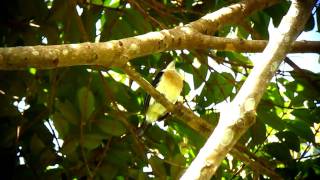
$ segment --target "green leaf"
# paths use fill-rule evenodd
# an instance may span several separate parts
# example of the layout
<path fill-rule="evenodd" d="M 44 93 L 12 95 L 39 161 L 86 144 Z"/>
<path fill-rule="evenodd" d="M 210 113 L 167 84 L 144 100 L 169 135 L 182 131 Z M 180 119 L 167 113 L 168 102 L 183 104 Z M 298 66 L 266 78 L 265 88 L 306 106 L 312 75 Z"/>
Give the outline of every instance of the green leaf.
<path fill-rule="evenodd" d="M 72 43 L 76 43 L 80 41 L 82 39 L 80 31 L 79 32 L 76 16 L 77 16 L 72 9 L 68 6 L 65 16 L 69 17 L 70 18 L 65 18 L 63 19 L 65 24 L 67 24 L 67 26 L 62 26 L 64 27 L 63 31 L 64 30 L 63 38 L 64 38 L 66 42 Z"/>
<path fill-rule="evenodd" d="M 122 168 L 128 168 L 129 166 L 128 162 L 129 163 L 132 157 L 132 151 L 131 153 L 130 149 L 118 148 L 113 148 L 109 150 L 108 153 L 109 158 L 106 160 L 111 164 L 116 165 Z"/>
<path fill-rule="evenodd" d="M 223 52 L 223 53 L 221 52 L 222 55 L 224 55 L 229 58 L 229 60 L 238 62 L 239 64 L 244 65 L 253 65 L 251 60 L 247 57 L 241 54 L 242 53 L 232 52 Z"/>
<path fill-rule="evenodd" d="M 131 27 L 133 29 L 137 31 L 137 34 L 141 34 L 143 33 L 150 32 L 152 30 L 152 26 L 150 25 L 149 21 L 145 21 L 145 17 L 142 16 L 141 13 L 140 13 L 134 9 L 130 8 L 132 9 L 126 9 L 126 13 L 124 17 L 123 15 L 123 20 L 125 20 Z"/>
<path fill-rule="evenodd" d="M 112 37 L 113 34 L 111 33 L 113 32 L 112 29 L 114 29 L 115 22 L 117 22 L 120 16 L 119 14 L 111 11 L 107 11 L 106 13 L 107 14 L 103 16 L 105 17 L 105 22 L 102 28 L 101 36 L 100 41 L 106 41 L 112 39 L 117 39 L 117 37 Z"/>
<path fill-rule="evenodd" d="M 286 91 L 284 93 L 291 101 L 291 105 L 294 106 L 298 107 L 303 105 L 303 102 L 307 99 L 304 96 L 303 90 L 303 86 L 300 84 L 294 81 L 290 82 L 285 84 Z"/>
<path fill-rule="evenodd" d="M 268 100 L 270 101 L 276 105 L 278 105 L 283 106 L 284 102 L 283 98 L 280 93 L 278 87 L 276 83 L 271 82 L 271 84 L 270 82 L 267 88 L 267 90 L 264 94 L 263 97 L 264 100 Z"/>
<path fill-rule="evenodd" d="M 186 161 L 183 155 L 179 154 L 176 154 L 173 159 L 172 162 L 175 164 L 171 165 L 170 172 L 170 176 L 174 179 L 179 179 L 181 176 L 184 169 L 184 164 L 185 166 Z"/>
<path fill-rule="evenodd" d="M 115 119 L 99 119 L 101 120 L 97 120 L 95 123 L 100 129 L 102 131 L 107 134 L 115 136 L 119 136 L 123 135 L 126 131 L 126 129 L 125 127 L 119 120 Z"/>
<path fill-rule="evenodd" d="M 42 154 L 39 154 L 41 165 L 43 164 L 45 166 L 48 164 L 46 163 L 50 164 L 54 162 L 55 162 L 57 155 L 56 157 L 56 152 L 51 150 L 51 149 L 46 148 L 45 150 L 40 153 Z"/>
<path fill-rule="evenodd" d="M 101 12 L 102 10 L 101 8 L 93 7 L 89 9 L 84 8 L 81 17 L 83 24 L 84 27 L 86 31 L 90 41 L 95 41 L 96 33 L 96 24 L 98 20 L 101 16 Z M 97 30 L 100 32 L 100 29 Z"/>
<path fill-rule="evenodd" d="M 253 23 L 253 27 L 255 31 L 256 31 L 264 38 L 268 39 L 269 35 L 268 31 L 268 27 L 270 19 L 270 16 L 269 16 L 265 13 L 261 11 L 254 13 L 250 18 Z"/>
<path fill-rule="evenodd" d="M 129 87 L 122 84 L 123 83 L 118 82 L 111 78 L 107 78 L 107 88 L 108 88 L 106 93 L 108 93 L 114 95 L 115 100 L 120 104 L 128 111 L 132 113 L 137 112 L 141 109 L 136 92 L 132 91 Z"/>
<path fill-rule="evenodd" d="M 105 163 L 99 167 L 98 171 L 97 171 L 99 175 L 100 175 L 102 179 L 107 180 L 113 180 L 117 173 L 119 171 L 117 166 L 113 166 L 109 164 Z"/>
<path fill-rule="evenodd" d="M 312 121 L 316 123 L 320 123 L 320 107 L 318 107 L 316 108 L 311 111 L 311 115 L 313 116 Z"/>
<path fill-rule="evenodd" d="M 286 121 L 287 127 L 289 130 L 293 132 L 300 137 L 306 140 L 306 141 L 313 142 L 315 141 L 315 138 L 313 133 L 309 125 L 305 122 L 301 120 L 296 119 L 294 120 L 288 120 Z"/>
<path fill-rule="evenodd" d="M 264 123 L 259 119 L 258 118 L 256 122 L 250 129 L 252 139 L 252 143 L 253 145 L 262 144 L 266 139 L 266 128 Z"/>
<path fill-rule="evenodd" d="M 194 58 L 191 54 L 185 55 L 187 54 L 180 54 L 181 60 L 182 58 L 185 62 L 186 63 L 182 63 L 179 67 L 181 69 L 185 72 L 187 73 L 191 73 L 194 74 L 194 68 L 196 68 L 190 65 L 191 64 L 192 64 Z M 178 64 L 179 63 L 175 64 L 178 65 Z M 168 59 L 167 57 L 166 59 Z M 203 72 L 202 70 L 201 72 Z"/>
<path fill-rule="evenodd" d="M 68 135 L 69 130 L 69 126 L 68 121 L 66 121 L 62 114 L 57 112 L 52 115 L 52 119 L 54 124 L 54 126 L 58 132 L 59 133 L 59 137 L 62 138 L 66 137 L 67 133 Z"/>
<path fill-rule="evenodd" d="M 285 128 L 285 124 L 282 119 L 278 117 L 274 109 L 268 109 L 268 107 L 258 106 L 257 117 L 258 118 L 262 120 L 263 122 L 267 124 L 273 128 L 278 130 L 280 131 L 284 129 Z"/>
<path fill-rule="evenodd" d="M 54 138 L 53 134 L 52 134 L 44 124 L 44 123 L 39 122 L 39 123 L 34 125 L 33 127 L 34 131 L 37 135 L 39 139 L 43 142 L 47 149 L 48 148 L 53 148 L 54 146 L 53 142 Z"/>
<path fill-rule="evenodd" d="M 26 1 L 15 1 L 18 2 L 18 3 L 16 8 L 19 9 L 21 14 L 18 14 L 22 17 L 29 18 L 31 18 L 31 17 L 37 21 L 40 21 L 44 19 L 48 14 L 48 9 L 45 2 L 41 0 L 35 0 L 31 3 L 30 3 Z"/>
<path fill-rule="evenodd" d="M 152 169 L 156 176 L 160 178 L 162 177 L 163 178 L 167 176 L 166 170 L 165 169 L 163 160 L 155 156 L 152 156 L 149 160 L 149 162 L 153 168 L 154 169 Z"/>
<path fill-rule="evenodd" d="M 194 87 L 195 89 L 199 88 L 202 83 L 203 85 L 204 80 L 205 81 L 207 74 L 208 71 L 206 67 L 204 66 L 206 65 L 201 65 L 198 69 L 194 67 L 192 68 L 193 74 Z"/>
<path fill-rule="evenodd" d="M 200 95 L 200 101 L 201 97 L 204 98 L 202 102 L 201 100 L 200 102 L 203 107 L 207 107 L 207 106 L 212 104 L 213 103 L 218 103 L 222 101 L 231 96 L 232 96 L 232 92 L 234 80 L 233 76 L 231 74 L 224 72 L 220 73 L 217 72 L 211 73 L 206 85 L 203 89 Z"/>
<path fill-rule="evenodd" d="M 65 120 L 74 125 L 78 125 L 80 121 L 80 116 L 79 118 L 78 113 L 77 111 L 71 103 L 68 100 L 64 102 L 63 103 L 59 101 L 56 102 L 56 107 L 59 111 Z"/>
<path fill-rule="evenodd" d="M 288 147 L 282 143 L 269 143 L 264 147 L 267 153 L 274 157 L 283 162 L 287 162 L 291 160 L 292 160 L 292 158 L 289 151 Z"/>
<path fill-rule="evenodd" d="M 291 113 L 292 114 L 297 118 L 306 122 L 310 124 L 311 124 L 317 121 L 317 120 L 320 121 L 317 118 L 317 115 L 312 113 L 314 110 L 306 109 L 293 109 Z M 319 118 L 320 114 L 319 116 L 318 114 L 318 117 Z"/>
<path fill-rule="evenodd" d="M 183 123 L 180 122 L 182 121 L 175 119 L 177 118 L 171 118 L 173 119 L 168 119 L 168 123 L 172 128 L 178 132 L 180 132 L 180 136 L 187 137 L 191 144 L 193 144 L 195 147 L 200 148 L 204 145 L 205 141 L 205 139 L 198 133 L 194 130 L 190 128 L 190 127 Z M 181 151 L 185 150 L 183 148 L 182 150 L 180 146 L 180 151 Z M 190 147 L 185 147 L 189 149 L 190 151 Z M 175 133 L 173 132 L 172 132 L 173 134 Z"/>
<path fill-rule="evenodd" d="M 97 5 L 102 5 L 103 4 L 103 0 L 91 0 L 90 4 L 91 3 Z"/>
<path fill-rule="evenodd" d="M 315 22 L 313 16 L 310 16 L 310 17 L 307 22 L 305 26 L 304 31 L 310 31 L 314 28 L 315 24 Z"/>
<path fill-rule="evenodd" d="M 37 154 L 41 153 L 44 148 L 46 147 L 44 143 L 42 141 L 38 136 L 37 134 L 34 134 L 31 139 L 30 145 L 31 151 L 33 154 Z"/>
<path fill-rule="evenodd" d="M 13 102 L 11 102 L 9 97 L 4 95 L 0 93 L 0 118 L 7 117 L 16 117 L 20 116 L 20 112 L 18 110 L 12 103 Z M 0 84 L 0 89 L 2 89 L 1 85 Z M 1 73 L 0 76 L 1 78 Z"/>
<path fill-rule="evenodd" d="M 88 89 L 87 87 L 83 87 L 79 89 L 77 94 L 80 112 L 83 119 L 88 120 L 90 116 L 95 109 L 95 99 L 93 94 L 90 89 Z"/>
<path fill-rule="evenodd" d="M 145 134 L 147 134 L 150 139 L 157 143 L 163 143 L 165 140 L 166 136 L 166 132 L 161 129 L 157 126 L 152 126 L 146 130 Z"/>
<path fill-rule="evenodd" d="M 118 19 L 114 22 L 113 27 L 112 26 L 113 31 L 109 29 L 105 30 L 111 34 L 110 40 L 115 39 L 119 39 L 127 37 L 134 36 L 134 31 L 128 22 L 123 19 L 123 17 L 118 17 Z M 108 21 L 105 22 L 108 23 Z M 121 29 L 121 31 L 118 30 Z"/>
<path fill-rule="evenodd" d="M 218 124 L 220 114 L 219 116 L 219 113 L 211 110 L 205 110 L 205 111 L 202 115 L 201 113 L 201 118 L 202 118 L 207 121 L 214 127 Z"/>
<path fill-rule="evenodd" d="M 285 15 L 289 8 L 290 3 L 286 1 L 280 1 L 282 2 L 275 5 L 265 9 L 264 11 L 270 16 L 272 17 L 273 23 L 276 28 L 280 23 L 284 15 Z"/>
<path fill-rule="evenodd" d="M 183 89 L 181 95 L 184 96 L 188 95 L 191 89 L 189 85 L 189 84 L 184 81 L 183 85 Z"/>
<path fill-rule="evenodd" d="M 62 152 L 63 154 L 70 155 L 76 155 L 76 152 L 75 152 L 79 144 L 79 139 L 75 137 L 73 138 L 69 138 L 68 141 L 65 141 L 62 147 L 61 153 Z"/>
<path fill-rule="evenodd" d="M 102 139 L 103 139 L 101 135 L 93 134 L 85 134 L 83 138 L 83 146 L 89 150 L 93 150 L 94 149 L 100 145 L 101 145 L 102 141 Z"/>
<path fill-rule="evenodd" d="M 50 10 L 49 19 L 47 20 L 52 21 L 63 21 L 63 17 L 64 18 L 68 8 L 67 9 L 68 5 L 68 2 L 64 0 L 57 0 L 53 1 L 53 2 L 52 6 Z"/>
<path fill-rule="evenodd" d="M 104 6 L 113 8 L 117 8 L 120 4 L 120 0 L 105 0 L 104 2 Z"/>
<path fill-rule="evenodd" d="M 146 172 L 144 172 L 139 169 L 137 169 L 129 168 L 128 170 L 128 174 L 129 178 L 130 180 L 130 178 L 138 180 L 146 180 L 150 178 L 147 178 L 147 176 Z"/>
<path fill-rule="evenodd" d="M 249 33 L 246 29 L 240 26 L 238 26 L 237 29 L 236 33 L 237 31 L 237 37 L 241 39 L 247 39 L 250 34 Z"/>
<path fill-rule="evenodd" d="M 231 31 L 231 29 L 234 27 L 230 25 L 226 25 L 224 26 L 223 27 L 219 29 L 218 34 L 219 32 L 218 36 L 220 37 L 224 37 L 228 35 Z"/>
<path fill-rule="evenodd" d="M 293 150 L 297 152 L 301 151 L 300 150 L 300 142 L 298 137 L 297 136 L 297 135 L 290 131 L 283 131 L 281 132 L 277 132 L 279 133 L 275 134 L 281 142 L 287 145 L 287 147 L 288 147 Z"/>
<path fill-rule="evenodd" d="M 320 93 L 317 87 L 319 87 L 320 85 L 320 73 L 313 73 L 313 72 L 308 70 L 302 69 L 302 72 L 300 73 L 294 72 L 296 71 L 291 71 L 290 73 L 295 80 L 296 83 L 300 85 L 300 88 L 298 85 L 297 87 L 302 93 L 303 91 L 303 95 L 306 99 L 310 99 L 312 101 L 316 100 L 320 100 Z M 308 80 L 305 79 L 307 78 Z"/>

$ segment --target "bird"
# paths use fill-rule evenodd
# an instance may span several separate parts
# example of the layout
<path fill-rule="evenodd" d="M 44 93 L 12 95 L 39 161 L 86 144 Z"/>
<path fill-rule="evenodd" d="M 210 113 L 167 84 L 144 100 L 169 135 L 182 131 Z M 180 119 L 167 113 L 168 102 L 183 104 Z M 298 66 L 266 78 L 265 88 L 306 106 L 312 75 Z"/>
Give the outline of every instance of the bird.
<path fill-rule="evenodd" d="M 158 91 L 164 95 L 171 103 L 176 103 L 178 99 L 183 88 L 183 84 L 184 80 L 183 76 L 178 72 L 175 66 L 175 61 L 171 61 L 167 66 L 165 69 L 158 73 L 154 80 L 152 84 L 156 89 Z M 145 98 L 144 106 L 145 108 L 145 119 L 141 126 L 140 127 L 140 132 L 137 134 L 143 134 L 147 127 L 155 122 L 164 119 L 168 114 L 168 112 L 166 108 L 149 95 Z"/>

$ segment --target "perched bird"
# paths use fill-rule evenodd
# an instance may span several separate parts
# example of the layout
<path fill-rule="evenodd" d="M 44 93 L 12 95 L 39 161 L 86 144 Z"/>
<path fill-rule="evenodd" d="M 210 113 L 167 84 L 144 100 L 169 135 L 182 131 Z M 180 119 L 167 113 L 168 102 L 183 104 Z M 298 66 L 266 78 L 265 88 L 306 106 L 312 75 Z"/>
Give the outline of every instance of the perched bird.
<path fill-rule="evenodd" d="M 152 85 L 156 87 L 156 91 L 157 90 L 165 96 L 170 102 L 175 103 L 178 99 L 183 88 L 183 76 L 176 70 L 175 65 L 175 61 L 170 62 L 168 66 L 157 75 L 152 84 Z M 146 115 L 145 122 L 140 126 L 142 130 L 139 134 L 143 133 L 148 124 L 152 124 L 156 121 L 163 119 L 168 113 L 167 109 L 148 95 L 145 100 L 145 109 Z"/>

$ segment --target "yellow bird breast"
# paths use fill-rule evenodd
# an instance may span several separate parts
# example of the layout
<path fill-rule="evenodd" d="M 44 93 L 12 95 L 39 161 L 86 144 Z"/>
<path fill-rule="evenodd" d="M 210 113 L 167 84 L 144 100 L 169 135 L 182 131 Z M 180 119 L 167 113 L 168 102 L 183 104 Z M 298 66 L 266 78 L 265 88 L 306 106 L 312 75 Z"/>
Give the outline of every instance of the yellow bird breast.
<path fill-rule="evenodd" d="M 170 102 L 175 103 L 177 100 L 183 88 L 183 79 L 182 77 L 177 71 L 173 70 L 165 70 L 156 88 L 160 93 L 164 94 L 164 95 Z M 149 107 L 146 114 L 146 121 L 149 123 L 155 122 L 157 120 L 162 116 L 166 114 L 167 111 L 165 107 L 163 107 L 160 103 L 156 102 L 152 97 L 150 100 Z"/>

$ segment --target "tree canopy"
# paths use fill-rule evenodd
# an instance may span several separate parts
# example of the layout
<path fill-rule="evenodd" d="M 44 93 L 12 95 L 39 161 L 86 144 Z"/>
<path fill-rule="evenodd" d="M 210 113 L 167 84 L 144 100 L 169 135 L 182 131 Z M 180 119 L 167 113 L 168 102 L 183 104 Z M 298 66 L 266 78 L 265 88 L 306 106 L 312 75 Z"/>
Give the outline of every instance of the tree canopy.
<path fill-rule="evenodd" d="M 179 179 L 185 172 L 197 156 L 204 152 L 205 143 L 210 145 L 210 134 L 221 130 L 223 137 L 212 140 L 220 143 L 212 149 L 221 160 L 211 161 L 205 158 L 205 165 L 215 175 L 206 177 L 200 175 L 199 179 L 306 179 L 320 176 L 320 74 L 300 67 L 286 55 L 290 53 L 317 53 L 319 58 L 320 41 L 294 41 L 301 30 L 320 34 L 320 2 L 296 0 L 292 2 L 281 0 L 249 0 L 241 1 L 219 0 L 62 0 L 5 0 L 0 7 L 0 136 L 1 177 L 11 179 Z M 181 97 L 175 105 L 171 103 L 150 85 L 154 77 L 171 61 L 175 61 L 185 79 Z M 138 136 L 138 127 L 145 119 L 144 99 L 149 94 L 166 107 L 170 113 L 165 119 L 147 129 L 142 136 Z M 265 74 L 255 78 L 252 72 L 262 72 L 257 67 L 268 59 L 268 49 L 273 49 L 280 55 L 272 57 L 278 61 L 268 66 Z M 251 83 L 257 83 L 252 86 L 253 96 L 247 95 L 243 87 Z M 279 36 L 268 31 L 271 24 L 279 28 Z M 296 17 L 290 13 L 296 4 L 301 15 Z M 239 119 L 229 121 L 224 130 L 221 120 L 235 117 Z M 281 62 L 290 68 L 277 68 Z M 293 21 L 285 21 L 291 16 Z M 301 56 L 301 61 L 309 61 Z"/>

